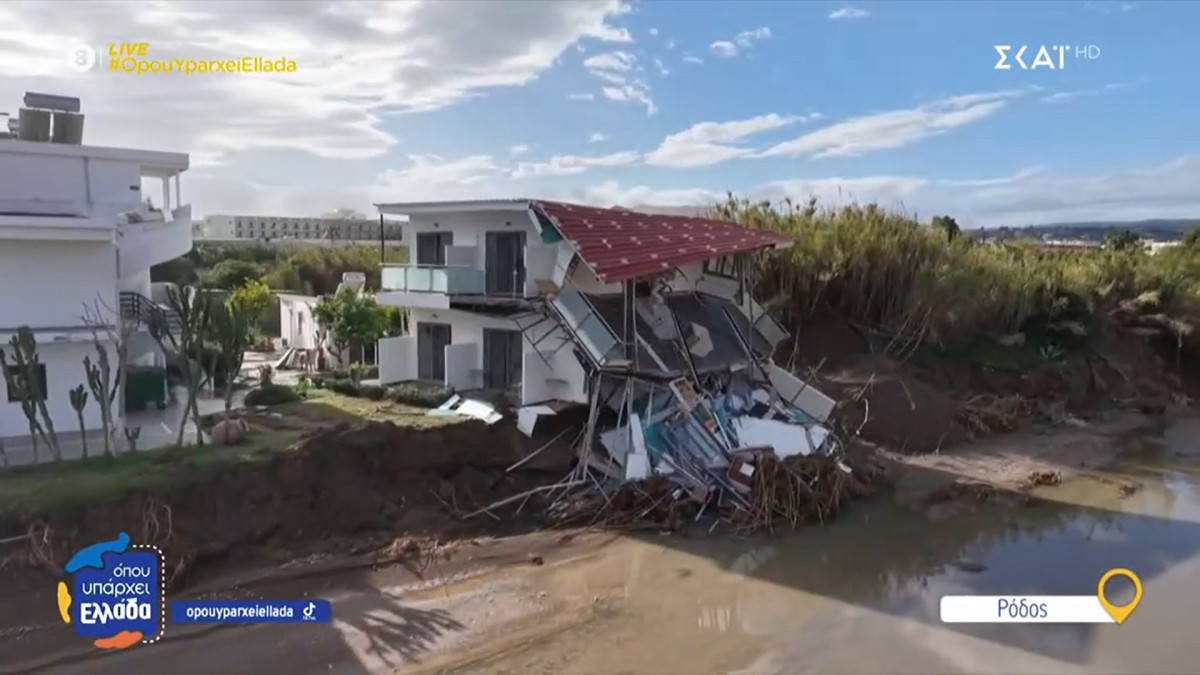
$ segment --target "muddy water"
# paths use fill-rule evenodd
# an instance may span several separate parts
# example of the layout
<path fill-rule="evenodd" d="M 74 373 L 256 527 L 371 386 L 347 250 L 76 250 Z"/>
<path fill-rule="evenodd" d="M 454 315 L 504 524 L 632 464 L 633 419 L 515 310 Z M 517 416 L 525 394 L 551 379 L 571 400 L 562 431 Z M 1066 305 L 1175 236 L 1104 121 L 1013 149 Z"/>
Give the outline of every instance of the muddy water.
<path fill-rule="evenodd" d="M 396 568 L 262 591 L 267 595 L 325 597 L 334 602 L 334 623 L 320 626 L 265 625 L 177 633 L 159 644 L 116 655 L 31 654 L 24 663 L 42 662 L 39 672 L 86 673 L 170 672 L 176 675 L 231 673 L 555 673 L 1194 673 L 1200 658 L 1200 641 L 1192 637 L 1200 574 L 1200 419 L 1172 425 L 1161 438 L 1135 437 L 1137 450 L 1103 471 L 1038 490 L 1031 506 L 988 506 L 931 519 L 929 512 L 900 508 L 888 494 L 857 506 L 836 524 L 787 536 L 746 539 L 665 536 L 623 537 L 610 542 L 583 536 L 564 544 L 557 533 L 547 533 L 544 550 L 525 540 L 512 542 L 514 563 L 442 585 L 415 584 Z M 938 601 L 945 594 L 1092 594 L 1102 572 L 1125 566 L 1142 576 L 1143 602 L 1124 625 L 941 625 Z M 902 479 L 897 493 L 931 478 L 916 469 Z M 30 672 L 5 656 L 0 647 L 0 672 Z M 531 550 L 545 557 L 544 565 L 525 561 Z"/>
<path fill-rule="evenodd" d="M 1172 426 L 1161 441 L 1101 472 L 1038 491 L 1031 506 L 992 508 L 932 521 L 923 514 L 900 510 L 885 499 L 858 508 L 841 523 L 783 539 L 737 542 L 653 537 L 610 545 L 602 555 L 547 571 L 542 583 L 565 609 L 525 635 L 462 652 L 421 669 L 448 672 L 517 672 L 946 673 L 1194 673 L 1200 658 L 1200 641 L 1192 638 L 1200 570 L 1200 468 L 1193 446 L 1200 445 L 1200 421 Z M 1132 568 L 1146 587 L 1141 605 L 1124 625 L 942 625 L 938 617 L 939 597 L 948 594 L 1094 594 L 1099 576 L 1112 567 Z M 1109 584 L 1120 601 L 1133 591 Z"/>

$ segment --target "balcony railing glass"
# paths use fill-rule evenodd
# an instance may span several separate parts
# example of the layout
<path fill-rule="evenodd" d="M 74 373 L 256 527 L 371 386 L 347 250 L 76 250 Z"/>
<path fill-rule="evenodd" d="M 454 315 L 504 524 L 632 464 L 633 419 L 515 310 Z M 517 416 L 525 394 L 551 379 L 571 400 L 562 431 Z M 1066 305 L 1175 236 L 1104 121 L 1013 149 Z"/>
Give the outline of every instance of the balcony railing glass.
<path fill-rule="evenodd" d="M 567 329 L 579 335 L 595 360 L 603 366 L 621 352 L 618 337 L 597 312 L 588 300 L 573 287 L 568 285 L 560 290 L 554 299 L 554 306 L 567 322 Z"/>
<path fill-rule="evenodd" d="M 416 265 L 383 265 L 381 279 L 382 290 L 388 291 L 434 293 L 445 294 L 485 294 L 484 271 L 468 267 L 455 267 Z"/>

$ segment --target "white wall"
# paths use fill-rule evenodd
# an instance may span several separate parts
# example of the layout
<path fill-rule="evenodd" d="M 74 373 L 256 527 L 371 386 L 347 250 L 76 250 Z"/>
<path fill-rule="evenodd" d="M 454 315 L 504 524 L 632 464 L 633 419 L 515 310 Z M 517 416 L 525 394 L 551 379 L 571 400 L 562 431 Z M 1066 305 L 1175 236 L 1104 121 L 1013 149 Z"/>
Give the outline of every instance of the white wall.
<path fill-rule="evenodd" d="M 136 292 L 148 298 L 152 298 L 151 282 L 150 272 L 148 268 L 138 273 L 121 278 L 118 289 L 122 292 Z"/>
<path fill-rule="evenodd" d="M 312 315 L 312 303 L 303 301 L 281 299 L 279 303 L 280 311 L 280 325 L 281 337 L 287 340 L 288 347 L 304 349 L 312 349 L 316 347 L 315 333 L 317 328 Z"/>
<path fill-rule="evenodd" d="M 41 362 L 46 365 L 47 389 L 47 408 L 56 431 L 62 433 L 79 432 L 79 426 L 75 412 L 70 405 L 69 390 L 81 384 L 87 384 L 82 360 L 86 355 L 96 362 L 96 351 L 93 343 L 80 341 L 39 344 L 38 351 Z M 28 424 L 19 402 L 9 403 L 6 384 L 0 377 L 0 437 L 28 436 Z M 84 419 L 88 430 L 101 429 L 100 407 L 93 401 L 89 391 L 89 402 L 84 411 Z M 115 367 L 115 356 L 110 349 L 110 358 Z M 120 407 L 114 401 L 114 413 Z"/>
<path fill-rule="evenodd" d="M 545 356 L 551 364 L 549 370 L 536 353 L 531 343 L 544 336 L 537 348 L 547 353 L 559 345 L 564 335 L 556 325 L 548 321 L 527 331 L 528 335 L 523 337 L 523 372 L 534 379 L 522 383 L 523 403 L 552 399 L 587 401 L 583 393 L 584 371 L 574 356 L 569 344 L 563 346 L 553 357 Z M 519 330 L 517 324 L 511 320 L 456 310 L 412 308 L 410 316 L 410 331 L 413 336 L 417 335 L 417 325 L 421 323 L 445 323 L 451 325 L 451 345 L 473 344 L 475 354 L 471 361 L 481 369 L 483 362 L 483 332 L 485 328 L 505 330 Z M 483 387 L 482 372 L 475 372 L 471 388 Z M 528 326 L 534 322 L 534 318 L 523 318 L 522 323 Z"/>
<path fill-rule="evenodd" d="M 81 317 L 85 303 L 90 307 L 98 295 L 116 311 L 118 307 L 116 249 L 111 243 L 58 241 L 52 242 L 6 241 L 0 244 L 0 327 L 14 328 L 23 325 L 37 327 L 74 327 L 83 325 Z"/>
<path fill-rule="evenodd" d="M 137 208 L 142 202 L 139 162 L 18 152 L 3 152 L 0 147 L 0 174 L 6 178 L 0 182 L 0 211 L 12 211 L 45 215 L 99 216 L 116 214 Z"/>

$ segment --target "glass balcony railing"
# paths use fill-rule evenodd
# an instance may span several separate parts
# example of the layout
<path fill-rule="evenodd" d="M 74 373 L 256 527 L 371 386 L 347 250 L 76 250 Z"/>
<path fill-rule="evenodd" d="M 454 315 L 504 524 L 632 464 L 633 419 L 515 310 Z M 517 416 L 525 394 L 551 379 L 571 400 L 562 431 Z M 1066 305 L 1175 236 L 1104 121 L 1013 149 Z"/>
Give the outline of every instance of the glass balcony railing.
<path fill-rule="evenodd" d="M 484 294 L 486 290 L 484 271 L 468 267 L 455 267 L 412 265 L 384 265 L 381 272 L 381 285 L 383 291 L 415 292 L 449 294 Z"/>
<path fill-rule="evenodd" d="M 553 304 L 568 325 L 564 327 L 579 336 L 595 360 L 602 365 L 619 356 L 622 350 L 617 336 L 604 320 L 595 310 L 589 301 L 573 287 L 567 285 L 555 296 Z"/>

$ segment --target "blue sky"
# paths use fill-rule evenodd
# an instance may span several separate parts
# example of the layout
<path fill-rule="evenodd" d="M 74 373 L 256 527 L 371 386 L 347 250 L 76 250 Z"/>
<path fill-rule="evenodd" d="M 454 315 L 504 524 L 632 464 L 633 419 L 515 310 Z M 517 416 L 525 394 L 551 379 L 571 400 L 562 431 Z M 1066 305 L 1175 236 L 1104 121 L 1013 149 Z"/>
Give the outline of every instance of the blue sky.
<path fill-rule="evenodd" d="M 0 39 L 23 32 L 50 31 L 58 42 L 42 58 L 59 58 L 64 45 L 150 38 L 156 51 L 195 58 L 257 50 L 296 56 L 297 75 L 183 82 L 180 76 L 130 79 L 115 88 L 110 73 L 75 74 L 48 66 L 0 71 L 0 95 L 10 101 L 22 88 L 84 89 L 90 142 L 161 146 L 193 153 L 193 203 L 199 212 L 317 212 L 344 205 L 369 211 L 371 202 L 526 195 L 597 203 L 705 205 L 726 191 L 766 198 L 817 196 L 824 203 L 874 200 L 926 214 L 949 213 L 970 224 L 1019 224 L 1065 220 L 1200 216 L 1200 156 L 1194 64 L 1200 61 L 1199 2 L 635 2 L 497 2 L 488 3 L 256 3 L 86 4 L 56 18 L 18 3 L 0 6 Z M 1041 45 L 1096 46 L 1100 56 L 1089 61 L 1069 54 L 1063 69 L 996 70 L 997 44 L 1029 45 L 1027 63 Z"/>

